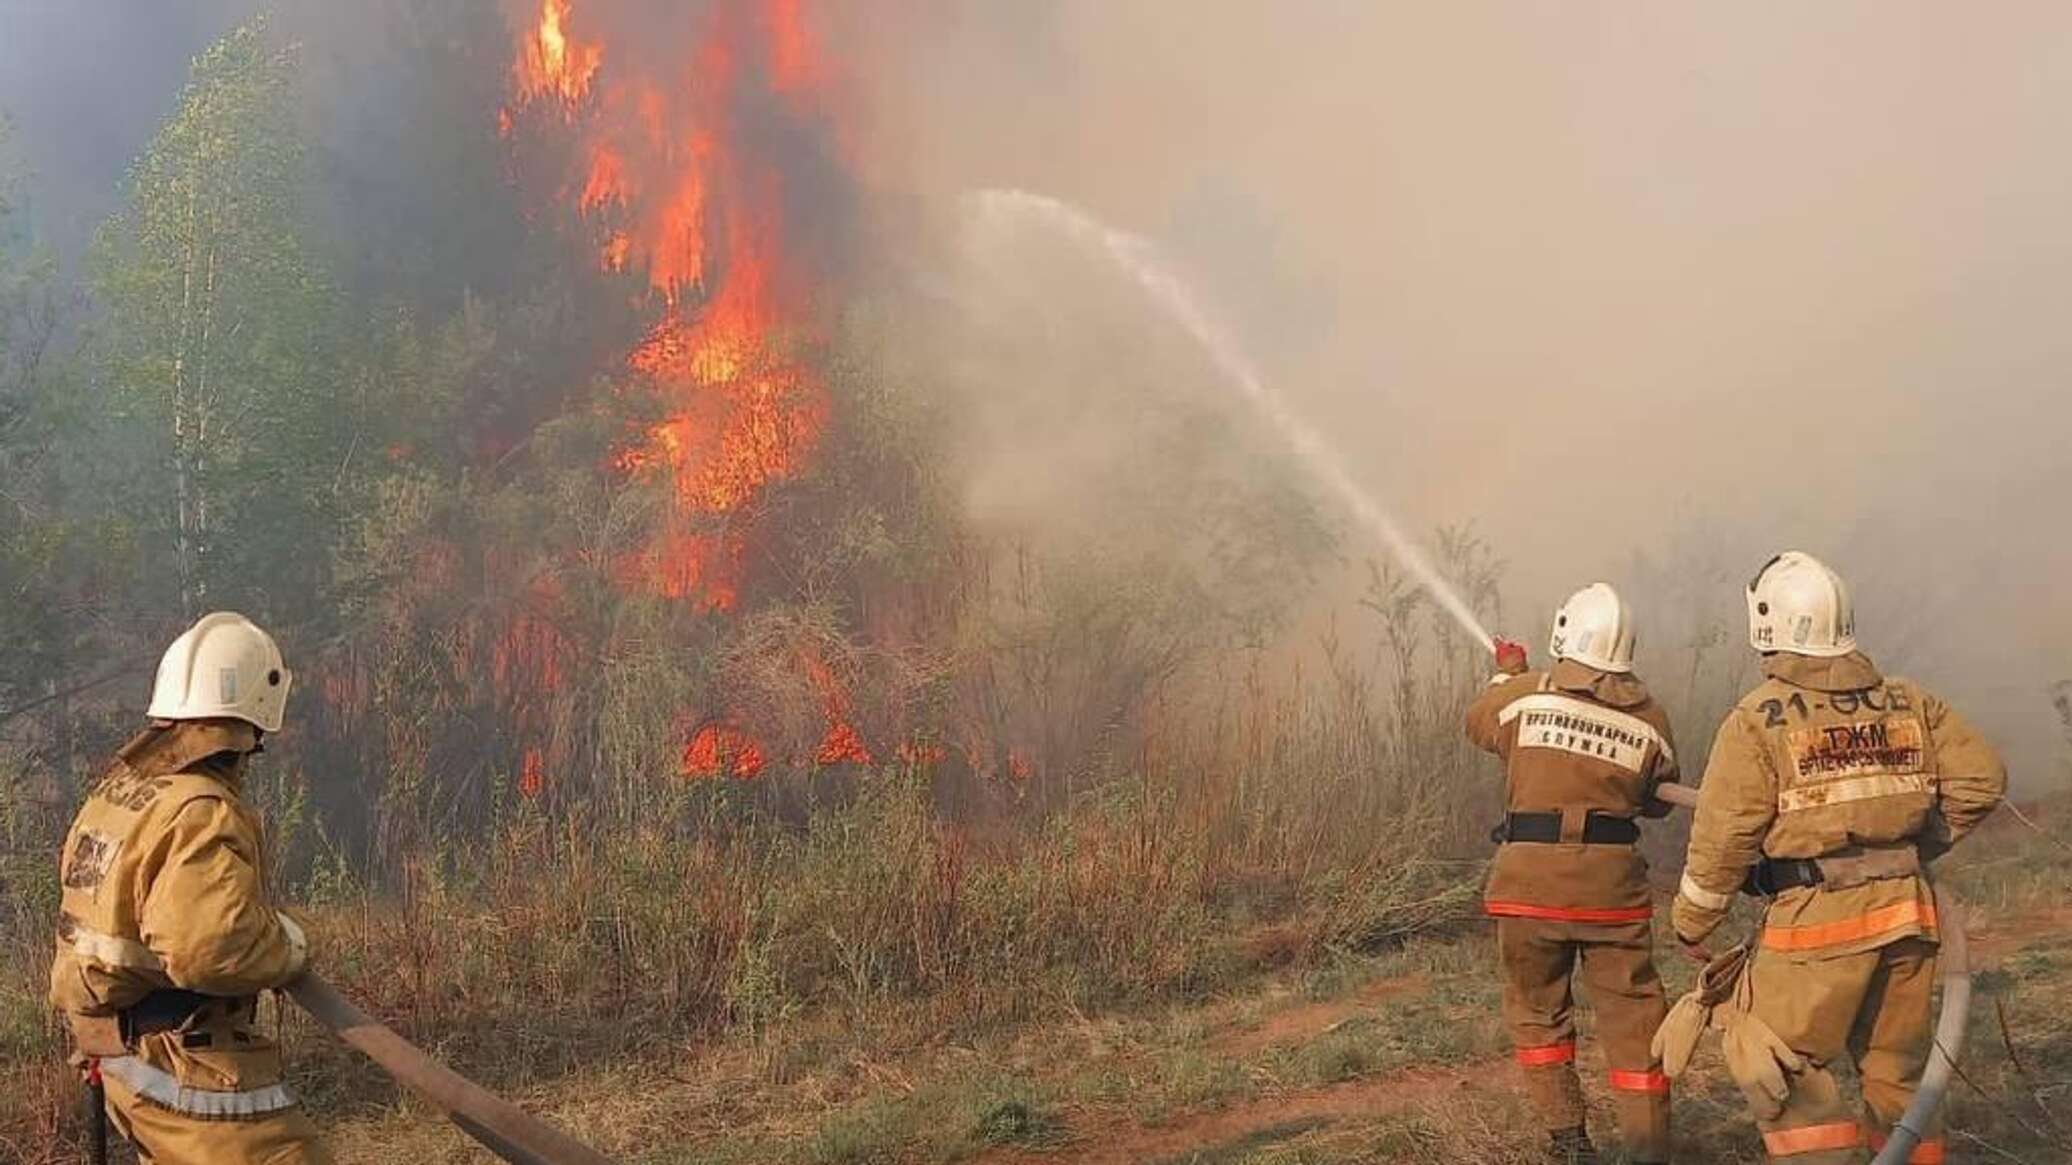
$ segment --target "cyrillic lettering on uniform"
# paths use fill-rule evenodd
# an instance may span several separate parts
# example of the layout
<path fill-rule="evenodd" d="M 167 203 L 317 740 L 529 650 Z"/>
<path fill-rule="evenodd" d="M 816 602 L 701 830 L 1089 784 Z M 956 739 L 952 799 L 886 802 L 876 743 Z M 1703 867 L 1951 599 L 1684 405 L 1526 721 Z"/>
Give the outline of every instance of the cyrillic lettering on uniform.
<path fill-rule="evenodd" d="M 1505 707 L 1498 716 L 1500 724 L 1518 723 L 1517 747 L 1553 749 L 1601 760 L 1631 772 L 1642 773 L 1651 747 L 1667 759 L 1671 757 L 1667 743 L 1652 725 L 1637 717 L 1557 693 L 1542 693 L 1521 697 Z"/>
<path fill-rule="evenodd" d="M 1933 792 L 1933 775 L 1926 772 L 1926 732 L 1919 719 L 1908 717 L 1891 720 L 1804 727 L 1784 734 L 1791 770 L 1788 784 L 1779 792 L 1779 811 L 1790 812 L 1881 797 Z"/>

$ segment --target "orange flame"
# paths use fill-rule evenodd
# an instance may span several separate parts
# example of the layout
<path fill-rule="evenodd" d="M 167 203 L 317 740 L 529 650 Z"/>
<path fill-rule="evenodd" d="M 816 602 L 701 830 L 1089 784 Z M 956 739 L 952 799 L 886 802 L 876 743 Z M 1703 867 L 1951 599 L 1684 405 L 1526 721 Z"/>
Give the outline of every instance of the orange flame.
<path fill-rule="evenodd" d="M 528 100 L 551 95 L 570 105 L 580 102 L 586 95 L 602 60 L 602 46 L 570 40 L 567 30 L 572 0 L 544 0 L 538 23 L 521 42 L 519 59 L 514 70 L 517 87 L 522 98 Z"/>
<path fill-rule="evenodd" d="M 674 503 L 670 519 L 647 545 L 618 564 L 620 582 L 712 612 L 736 610 L 748 581 L 746 563 L 758 503 L 771 488 L 796 477 L 810 464 L 829 422 L 829 400 L 819 372 L 798 352 L 801 338 L 813 334 L 809 289 L 814 274 L 792 243 L 786 162 L 749 139 L 745 126 L 765 123 L 773 111 L 812 128 L 826 129 L 828 71 L 819 57 L 802 0 L 711 0 L 703 6 L 665 7 L 666 0 L 538 0 L 537 19 L 519 35 L 511 101 L 498 120 L 501 135 L 518 139 L 533 125 L 560 125 L 577 138 L 574 160 L 557 195 L 593 234 L 600 268 L 643 278 L 659 317 L 625 361 L 664 394 L 665 416 L 625 440 L 610 462 L 617 472 L 667 485 Z M 690 775 L 754 776 L 765 765 L 762 746 L 735 726 L 707 725 L 687 741 L 682 770 Z M 849 697 L 818 659 L 806 662 L 825 705 L 828 729 L 812 758 L 816 764 L 871 763 L 871 753 L 852 723 Z M 687 32 L 689 52 L 671 53 L 669 37 Z"/>
<path fill-rule="evenodd" d="M 810 650 L 800 656 L 807 675 L 821 696 L 828 728 L 813 758 L 813 764 L 824 767 L 842 763 L 851 763 L 867 766 L 873 763 L 874 757 L 851 721 L 853 704 L 847 692 L 824 661 Z"/>
<path fill-rule="evenodd" d="M 538 106 L 576 129 L 582 169 L 562 193 L 578 217 L 596 225 L 598 262 L 604 270 L 641 273 L 663 307 L 661 317 L 627 362 L 665 391 L 669 415 L 629 440 L 613 462 L 622 473 L 666 476 L 677 502 L 675 526 L 629 564 L 621 575 L 711 611 L 730 610 L 739 601 L 745 543 L 734 531 L 766 488 L 797 476 L 810 461 L 827 424 L 827 395 L 817 373 L 790 350 L 806 325 L 806 274 L 789 246 L 783 212 L 787 175 L 780 160 L 761 156 L 744 137 L 739 111 L 758 83 L 800 119 L 824 119 L 823 70 L 799 0 L 718 0 L 696 16 L 697 43 L 683 59 L 658 66 L 654 45 L 609 42 L 602 29 L 651 27 L 653 20 L 626 19 L 628 0 L 541 0 L 536 22 L 519 37 L 513 101 L 499 125 L 524 126 L 524 113 Z"/>
<path fill-rule="evenodd" d="M 685 750 L 681 768 L 686 775 L 696 778 L 709 778 L 728 773 L 740 779 L 750 779 L 761 773 L 766 763 L 761 746 L 751 737 L 730 725 L 716 724 L 701 728 L 692 738 Z"/>

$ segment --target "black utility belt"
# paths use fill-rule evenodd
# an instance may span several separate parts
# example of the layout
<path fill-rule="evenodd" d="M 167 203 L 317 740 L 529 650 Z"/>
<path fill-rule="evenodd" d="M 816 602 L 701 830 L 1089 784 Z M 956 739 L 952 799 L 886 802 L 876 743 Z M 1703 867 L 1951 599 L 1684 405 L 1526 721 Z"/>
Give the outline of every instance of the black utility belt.
<path fill-rule="evenodd" d="M 123 1043 L 133 1046 L 138 1037 L 183 1029 L 205 1007 L 212 1003 L 223 1003 L 235 1008 L 247 1000 L 213 996 L 187 990 L 167 988 L 153 991 L 119 1014 Z"/>
<path fill-rule="evenodd" d="M 1817 862 L 1812 859 L 1786 859 L 1764 858 L 1748 869 L 1742 888 L 1743 892 L 1756 896 L 1773 897 L 1785 890 L 1822 884 L 1825 878 Z"/>
<path fill-rule="evenodd" d="M 1823 885 L 1833 889 L 1844 889 L 1877 880 L 1921 875 L 1924 865 L 1917 840 L 1886 844 L 1854 846 L 1817 858 L 1764 858 L 1749 869 L 1742 888 L 1748 894 L 1771 897 L 1790 889 Z"/>
<path fill-rule="evenodd" d="M 1557 812 L 1511 812 L 1490 834 L 1491 840 L 1499 844 L 1520 842 L 1554 844 L 1562 842 L 1563 815 Z M 1582 843 L 1596 845 L 1633 845 L 1640 839 L 1640 828 L 1634 820 L 1591 809 L 1586 816 L 1581 838 Z"/>

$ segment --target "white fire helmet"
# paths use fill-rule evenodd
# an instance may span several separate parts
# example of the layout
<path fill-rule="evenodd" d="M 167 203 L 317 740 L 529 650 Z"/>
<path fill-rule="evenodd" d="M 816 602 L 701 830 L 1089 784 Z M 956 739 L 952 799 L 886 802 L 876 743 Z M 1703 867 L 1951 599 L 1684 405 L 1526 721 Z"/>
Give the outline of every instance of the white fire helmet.
<path fill-rule="evenodd" d="M 1631 670 L 1635 646 L 1635 634 L 1630 609 L 1610 584 L 1598 582 L 1581 589 L 1571 596 L 1556 613 L 1549 651 L 1556 659 L 1567 659 L 1606 672 L 1625 673 Z"/>
<path fill-rule="evenodd" d="M 1761 653 L 1777 651 L 1816 657 L 1838 657 L 1856 651 L 1853 606 L 1847 586 L 1841 577 L 1819 560 L 1804 552 L 1786 551 L 1769 560 L 1750 583 L 1747 592 L 1750 644 Z"/>
<path fill-rule="evenodd" d="M 231 718 L 245 721 L 268 733 L 279 732 L 292 678 L 272 637 L 239 613 L 215 612 L 204 616 L 170 645 L 159 665 L 147 716 L 157 720 L 190 720 L 210 718 Z"/>

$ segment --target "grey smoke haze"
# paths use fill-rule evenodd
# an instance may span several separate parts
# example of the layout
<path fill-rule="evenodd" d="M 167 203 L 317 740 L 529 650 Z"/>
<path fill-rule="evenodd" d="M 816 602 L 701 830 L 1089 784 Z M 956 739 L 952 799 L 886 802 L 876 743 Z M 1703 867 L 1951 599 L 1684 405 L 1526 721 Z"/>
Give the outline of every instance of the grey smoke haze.
<path fill-rule="evenodd" d="M 1942 689 L 2008 746 L 2025 781 L 2053 776 L 2064 747 L 2045 686 L 2072 676 L 2071 504 L 2072 333 L 2059 318 L 2072 290 L 2072 7 L 2036 0 L 1983 7 L 1861 1 L 1814 6 L 1182 0 L 841 0 L 825 13 L 854 80 L 860 178 L 870 188 L 945 204 L 975 186 L 1017 186 L 1057 195 L 1158 242 L 1191 270 L 1278 387 L 1337 441 L 1366 484 L 1411 527 L 1473 519 L 1507 559 L 1511 629 L 1533 634 L 1568 589 L 1599 576 L 1626 585 L 1643 618 L 1643 664 L 1666 668 L 1699 618 L 1740 626 L 1740 583 L 1772 551 L 1793 545 L 1826 556 L 1856 583 L 1866 644 L 1884 664 Z M 116 180 L 171 104 L 188 57 L 254 6 L 232 0 L 0 0 L 0 105 L 15 115 L 38 180 L 38 222 L 71 247 L 113 203 Z M 378 77 L 354 78 L 352 45 L 379 40 L 392 5 L 301 2 L 287 6 L 336 100 L 379 106 Z M 1018 303 L 1077 295 L 1064 280 L 1031 285 Z"/>
<path fill-rule="evenodd" d="M 19 149 L 32 171 L 31 213 L 39 236 L 75 256 L 101 220 L 115 208 L 122 175 L 169 112 L 193 56 L 258 7 L 256 0 L 0 0 L 0 110 L 14 121 Z"/>
<path fill-rule="evenodd" d="M 1060 196 L 1160 241 L 1195 270 L 1285 393 L 1338 440 L 1371 488 L 1413 525 L 1474 519 L 1507 559 L 1512 629 L 1535 632 L 1568 589 L 1600 576 L 1626 585 L 1641 610 L 1644 656 L 1670 671 L 1695 609 L 1739 632 L 1742 583 L 1772 551 L 1796 545 L 1824 555 L 1856 583 L 1866 646 L 1888 666 L 1941 687 L 2007 745 L 2028 782 L 2061 776 L 2062 737 L 2044 688 L 2071 673 L 2072 475 L 2071 331 L 2060 319 L 2072 285 L 2072 8 L 2041 2 L 1966 8 L 1929 4 L 1748 5 L 1203 3 L 1192 0 L 1063 0 L 1046 4 L 929 5 L 918 51 L 906 26 L 874 45 L 870 107 L 899 180 L 939 196 L 976 185 L 1022 186 Z"/>

